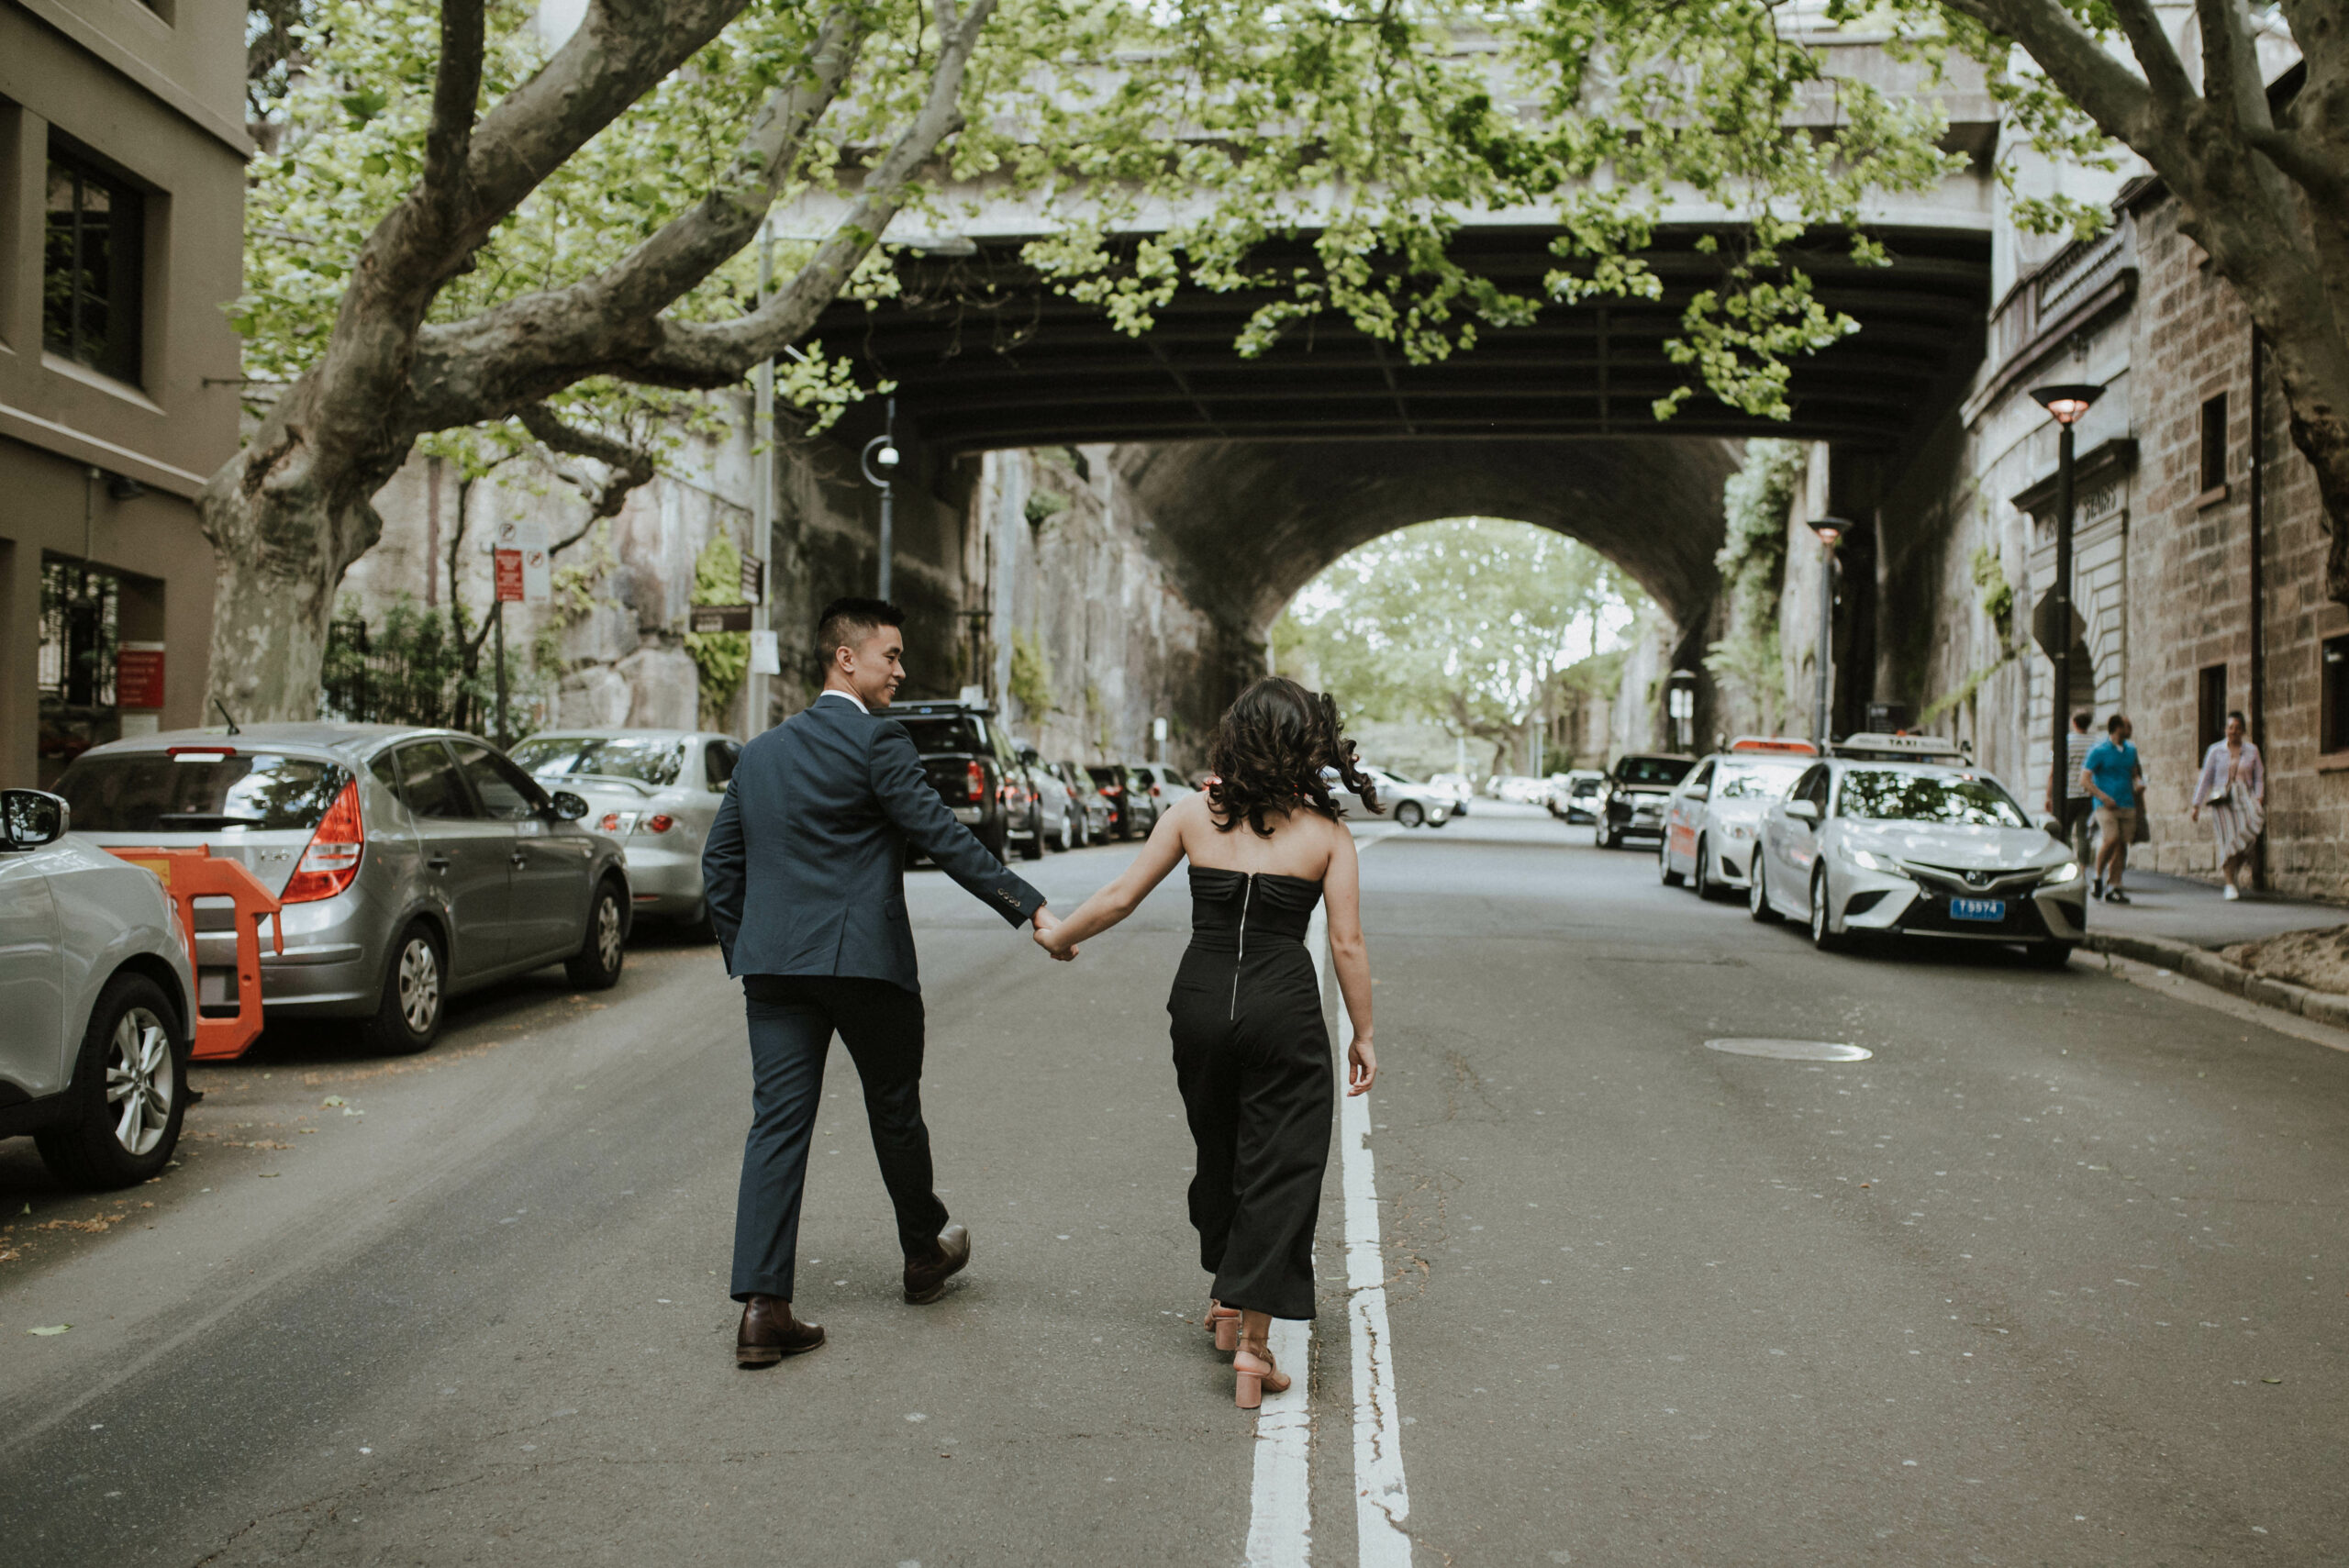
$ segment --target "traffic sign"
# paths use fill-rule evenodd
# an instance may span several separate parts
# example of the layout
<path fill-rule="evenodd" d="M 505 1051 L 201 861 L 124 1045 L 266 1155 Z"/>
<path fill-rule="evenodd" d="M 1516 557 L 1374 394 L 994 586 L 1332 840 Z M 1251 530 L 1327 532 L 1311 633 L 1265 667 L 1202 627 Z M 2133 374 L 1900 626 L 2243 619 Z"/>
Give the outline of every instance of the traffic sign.
<path fill-rule="evenodd" d="M 2076 605 L 2071 607 L 2071 636 L 2060 646 L 2053 639 L 2055 628 L 2055 596 L 2052 589 L 2038 601 L 2032 615 L 2032 629 L 2034 639 L 2052 660 L 2079 643 L 2085 635 L 2086 624 Z"/>

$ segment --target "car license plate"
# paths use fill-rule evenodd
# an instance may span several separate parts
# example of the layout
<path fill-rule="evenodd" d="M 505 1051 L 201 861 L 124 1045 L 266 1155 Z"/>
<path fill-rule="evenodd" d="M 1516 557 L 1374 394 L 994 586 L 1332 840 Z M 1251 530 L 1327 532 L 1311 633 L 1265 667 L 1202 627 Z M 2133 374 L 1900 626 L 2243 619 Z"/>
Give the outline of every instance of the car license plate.
<path fill-rule="evenodd" d="M 2005 900 L 1965 898 L 1953 898 L 1950 903 L 1950 913 L 1954 919 L 1995 923 L 2004 920 L 2007 906 Z"/>

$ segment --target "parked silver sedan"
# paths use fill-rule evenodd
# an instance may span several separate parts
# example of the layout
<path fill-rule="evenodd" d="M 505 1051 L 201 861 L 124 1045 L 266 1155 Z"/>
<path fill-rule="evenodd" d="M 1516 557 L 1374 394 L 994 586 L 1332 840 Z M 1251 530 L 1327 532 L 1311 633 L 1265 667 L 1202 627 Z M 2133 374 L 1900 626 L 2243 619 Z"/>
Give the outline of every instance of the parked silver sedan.
<path fill-rule="evenodd" d="M 550 794 L 483 740 L 450 730 L 323 722 L 167 732 L 96 746 L 77 758 L 57 782 L 78 832 L 102 846 L 207 846 L 213 856 L 236 860 L 282 900 L 283 953 L 264 944 L 260 972 L 265 1018 L 362 1018 L 371 1045 L 386 1053 L 423 1051 L 440 1032 L 447 996 L 560 961 L 576 987 L 601 990 L 618 979 L 631 912 L 629 874 L 617 844 L 580 825 L 588 804 L 573 793 Z M 233 930 L 198 930 L 195 957 L 200 1006 L 237 1004 Z"/>
<path fill-rule="evenodd" d="M 540 731 L 516 744 L 510 755 L 544 786 L 575 792 L 590 804 L 585 825 L 618 840 L 624 850 L 636 913 L 685 923 L 699 923 L 707 914 L 700 856 L 741 750 L 739 740 L 712 732 L 615 727 Z"/>
<path fill-rule="evenodd" d="M 0 1137 L 31 1134 L 51 1173 L 73 1185 L 118 1189 L 159 1175 L 174 1152 L 187 1101 L 186 1066 L 196 1017 L 195 979 L 181 923 L 157 877 L 68 833 L 69 809 L 60 797 L 27 789 L 0 792 Z"/>

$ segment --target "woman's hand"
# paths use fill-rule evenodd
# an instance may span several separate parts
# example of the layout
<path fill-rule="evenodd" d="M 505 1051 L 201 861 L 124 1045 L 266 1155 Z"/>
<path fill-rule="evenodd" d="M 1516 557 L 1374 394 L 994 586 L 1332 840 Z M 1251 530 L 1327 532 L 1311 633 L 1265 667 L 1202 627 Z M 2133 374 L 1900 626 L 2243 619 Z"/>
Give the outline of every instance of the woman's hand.
<path fill-rule="evenodd" d="M 1061 924 L 1041 906 L 1032 917 L 1033 929 L 1032 939 L 1057 961 L 1069 962 L 1078 956 L 1078 949 L 1062 934 Z"/>
<path fill-rule="evenodd" d="M 2199 804 L 2189 806 L 2189 820 L 2199 823 L 2199 817 L 2201 807 Z"/>
<path fill-rule="evenodd" d="M 1377 1073 L 1377 1064 L 1375 1050 L 1369 1036 L 1357 1034 L 1353 1039 L 1348 1050 L 1349 1082 L 1348 1095 L 1353 1096 L 1367 1093 L 1373 1085 Z"/>

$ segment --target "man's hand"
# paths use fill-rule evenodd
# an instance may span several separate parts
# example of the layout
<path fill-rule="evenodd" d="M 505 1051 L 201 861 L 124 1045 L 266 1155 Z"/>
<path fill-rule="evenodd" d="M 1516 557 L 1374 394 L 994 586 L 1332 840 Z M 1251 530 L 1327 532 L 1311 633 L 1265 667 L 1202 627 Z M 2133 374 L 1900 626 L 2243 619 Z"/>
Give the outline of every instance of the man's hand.
<path fill-rule="evenodd" d="M 1063 962 L 1073 961 L 1079 953 L 1074 946 L 1056 940 L 1054 935 L 1059 923 L 1045 906 L 1039 906 L 1032 917 L 1033 940 L 1056 960 Z"/>

